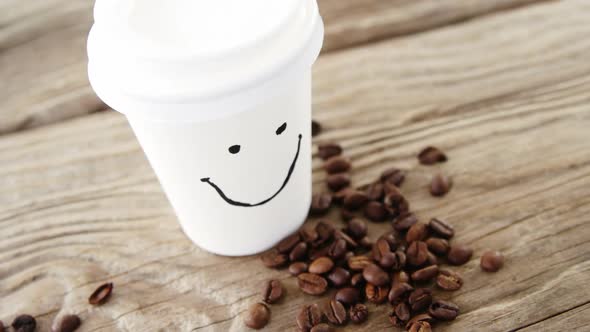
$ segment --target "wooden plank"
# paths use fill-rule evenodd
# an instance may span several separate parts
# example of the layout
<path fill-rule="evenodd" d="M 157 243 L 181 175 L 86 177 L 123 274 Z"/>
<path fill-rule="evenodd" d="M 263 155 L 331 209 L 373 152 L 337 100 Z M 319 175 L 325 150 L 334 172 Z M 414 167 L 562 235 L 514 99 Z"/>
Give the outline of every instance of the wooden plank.
<path fill-rule="evenodd" d="M 590 49 L 588 17 L 590 6 L 586 0 L 574 0 L 547 4 L 485 18 L 467 24 L 324 56 L 316 66 L 314 91 L 316 116 L 327 128 L 316 142 L 334 140 L 342 142 L 354 165 L 353 181 L 359 186 L 367 183 L 392 164 L 410 172 L 403 189 L 421 219 L 437 216 L 452 222 L 458 231 L 456 241 L 472 245 L 477 253 L 469 263 L 457 269 L 468 281 L 458 293 L 437 295 L 450 297 L 462 307 L 462 314 L 455 323 L 439 325 L 436 331 L 505 331 L 544 321 L 590 302 L 590 148 L 589 142 L 590 63 L 585 59 Z M 4 232 L 0 242 L 0 319 L 6 322 L 24 311 L 36 315 L 44 332 L 56 316 L 71 312 L 79 313 L 85 323 L 80 331 L 152 331 L 157 329 L 191 331 L 243 331 L 240 313 L 257 299 L 261 281 L 274 277 L 283 279 L 289 295 L 282 304 L 273 306 L 269 331 L 293 330 L 293 319 L 301 304 L 319 300 L 315 297 L 303 296 L 285 271 L 266 270 L 256 257 L 227 258 L 210 255 L 191 245 L 180 230 L 156 180 L 123 117 L 114 113 L 101 113 L 60 124 L 4 137 L 0 142 L 0 223 Z M 431 198 L 424 187 L 437 168 L 455 177 L 455 188 L 445 199 Z M 482 273 L 477 258 L 486 247 L 502 250 L 507 258 L 506 267 L 496 274 Z M 429 143 L 442 147 L 451 161 L 436 167 L 419 166 L 415 158 L 418 150 Z M 109 303 L 101 308 L 88 308 L 86 297 L 99 283 L 114 280 L 117 290 Z M 371 307 L 371 321 L 359 327 L 349 326 L 340 331 L 391 331 L 385 315 L 389 306 Z M 318 160 L 314 160 L 314 188 L 321 191 L 323 175 Z M 589 323 L 587 315 L 574 315 L 568 324 L 582 327 Z M 388 224 L 371 224 L 372 237 L 389 228 Z M 340 226 L 337 216 L 331 215 L 327 219 Z"/>
<path fill-rule="evenodd" d="M 537 323 L 531 325 L 517 331 L 528 332 L 541 332 L 564 331 L 584 331 L 584 329 L 588 329 L 588 318 L 590 315 L 590 303 L 587 303 L 578 307 Z"/>
<path fill-rule="evenodd" d="M 0 134 L 41 126 L 104 109 L 105 105 L 99 101 L 89 86 L 86 71 L 86 38 L 92 19 L 92 6 L 94 2 L 90 0 L 67 1 L 63 0 L 29 1 L 15 0 L 6 0 L 0 3 L 0 74 Z M 335 50 L 374 40 L 420 31 L 495 11 L 535 2 L 540 0 L 419 0 L 399 0 L 395 1 L 383 0 L 320 0 L 321 11 L 325 18 L 326 26 L 325 50 Z"/>

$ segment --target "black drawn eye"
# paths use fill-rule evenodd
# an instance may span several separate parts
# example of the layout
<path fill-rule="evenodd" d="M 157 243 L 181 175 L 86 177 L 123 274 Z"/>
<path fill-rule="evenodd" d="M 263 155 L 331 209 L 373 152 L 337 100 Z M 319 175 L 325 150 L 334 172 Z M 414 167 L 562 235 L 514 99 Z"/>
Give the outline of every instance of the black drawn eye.
<path fill-rule="evenodd" d="M 237 154 L 240 150 L 240 145 L 234 145 L 230 147 L 228 148 L 230 149 L 228 149 L 231 154 Z"/>
<path fill-rule="evenodd" d="M 285 131 L 287 127 L 287 123 L 286 122 L 282 124 L 276 131 L 276 135 L 280 135 L 281 134 Z"/>

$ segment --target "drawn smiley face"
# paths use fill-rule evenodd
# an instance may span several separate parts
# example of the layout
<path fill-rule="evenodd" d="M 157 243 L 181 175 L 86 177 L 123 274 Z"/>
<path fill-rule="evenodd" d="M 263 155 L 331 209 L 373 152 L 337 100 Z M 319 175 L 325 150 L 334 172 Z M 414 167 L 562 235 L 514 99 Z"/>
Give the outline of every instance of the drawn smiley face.
<path fill-rule="evenodd" d="M 297 149 L 290 166 L 289 167 L 286 175 L 280 188 L 271 196 L 257 203 L 252 203 L 242 202 L 232 199 L 216 184 L 212 181 L 210 177 L 202 178 L 201 182 L 205 183 L 211 186 L 225 202 L 233 206 L 246 207 L 254 207 L 263 205 L 269 202 L 279 195 L 288 183 L 295 168 L 300 152 L 302 135 L 299 133 L 297 143 Z M 241 150 L 241 145 L 233 145 L 228 148 L 228 152 L 231 154 L 239 154 Z M 276 136 L 280 135 L 287 130 L 287 123 L 285 122 L 276 129 Z"/>

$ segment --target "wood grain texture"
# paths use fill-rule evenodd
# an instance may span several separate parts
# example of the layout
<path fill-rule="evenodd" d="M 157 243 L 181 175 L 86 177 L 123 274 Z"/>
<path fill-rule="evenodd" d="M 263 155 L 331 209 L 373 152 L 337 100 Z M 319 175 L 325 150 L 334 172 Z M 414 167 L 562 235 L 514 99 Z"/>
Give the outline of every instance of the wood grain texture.
<path fill-rule="evenodd" d="M 322 56 L 315 68 L 315 117 L 327 127 L 315 142 L 340 141 L 354 164 L 354 184 L 365 185 L 387 167 L 396 166 L 408 170 L 409 176 L 402 188 L 420 218 L 441 217 L 456 225 L 456 241 L 471 245 L 476 250 L 472 261 L 456 269 L 468 280 L 460 292 L 436 294 L 459 303 L 463 314 L 454 323 L 438 325 L 437 331 L 504 331 L 523 328 L 588 325 L 587 306 L 590 296 L 590 63 L 586 60 L 590 49 L 589 2 L 574 0 L 538 5 L 419 35 Z M 157 182 L 124 118 L 116 113 L 102 113 L 3 137 L 0 141 L 0 224 L 4 233 L 0 240 L 0 319 L 8 323 L 19 313 L 27 312 L 38 317 L 41 331 L 47 331 L 53 319 L 67 313 L 78 313 L 84 322 L 80 331 L 244 331 L 240 314 L 259 297 L 260 284 L 269 277 L 282 279 L 288 291 L 284 302 L 272 307 L 272 319 L 266 331 L 294 331 L 294 317 L 301 304 L 317 301 L 316 297 L 302 295 L 287 272 L 264 269 L 257 257 L 227 258 L 211 255 L 193 246 L 182 233 Z M 455 179 L 453 191 L 444 199 L 431 198 L 426 189 L 429 179 L 439 169 Z M 505 267 L 495 275 L 479 271 L 478 257 L 487 247 L 503 251 L 507 259 Z M 448 153 L 450 161 L 437 167 L 420 166 L 414 156 L 423 147 L 433 143 Z M 371 321 L 359 327 L 349 326 L 338 331 L 392 331 L 385 315 L 389 306 L 371 307 Z M 104 281 L 113 281 L 116 289 L 109 304 L 91 309 L 85 301 L 94 288 Z M 321 164 L 314 159 L 314 190 L 323 190 Z M 390 227 L 386 224 L 371 224 L 373 238 Z M 341 225 L 333 213 L 325 219 Z"/>
<path fill-rule="evenodd" d="M 0 3 L 0 135 L 56 122 L 102 110 L 106 107 L 95 95 L 89 85 L 86 70 L 86 37 L 92 21 L 92 0 L 67 1 L 63 0 L 5 0 Z M 326 28 L 325 50 L 340 49 L 369 41 L 421 31 L 448 23 L 499 10 L 536 2 L 540 0 L 422 0 L 418 1 L 412 0 L 320 0 L 321 11 L 325 18 Z"/>

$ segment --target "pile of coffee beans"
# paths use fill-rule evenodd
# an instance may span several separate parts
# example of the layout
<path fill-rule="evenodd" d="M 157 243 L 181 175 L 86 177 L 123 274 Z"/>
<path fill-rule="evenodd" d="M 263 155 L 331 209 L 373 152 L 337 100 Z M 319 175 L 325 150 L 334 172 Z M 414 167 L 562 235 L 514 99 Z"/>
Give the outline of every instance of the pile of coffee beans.
<path fill-rule="evenodd" d="M 389 320 L 393 326 L 407 329 L 411 332 L 429 332 L 437 321 L 452 321 L 458 316 L 460 309 L 455 303 L 434 297 L 432 291 L 435 287 L 444 291 L 455 291 L 461 288 L 464 282 L 459 273 L 447 268 L 443 268 L 443 264 L 454 266 L 465 264 L 471 259 L 474 250 L 460 243 L 451 243 L 455 231 L 452 225 L 440 218 L 432 218 L 426 223 L 420 221 L 410 208 L 410 204 L 399 189 L 407 176 L 403 170 L 392 168 L 384 171 L 376 181 L 365 188 L 352 188 L 349 171 L 353 168 L 350 159 L 346 158 L 340 145 L 331 143 L 319 145 L 318 155 L 324 162 L 327 188 L 332 192 L 314 194 L 310 209 L 310 215 L 321 216 L 335 206 L 339 207 L 345 226 L 340 230 L 329 223 L 321 220 L 314 225 L 305 224 L 298 232 L 287 237 L 271 250 L 260 256 L 265 267 L 274 268 L 288 267 L 289 273 L 296 277 L 298 286 L 303 293 L 316 296 L 332 293 L 329 298 L 310 305 L 304 305 L 295 319 L 298 329 L 303 332 L 333 331 L 334 327 L 349 323 L 361 324 L 369 318 L 369 311 L 366 302 L 378 305 L 386 304 L 390 306 Z M 434 196 L 442 196 L 449 192 L 453 182 L 450 177 L 437 173 L 430 183 L 430 193 Z M 428 147 L 417 155 L 421 164 L 429 165 L 448 161 L 447 156 L 438 148 Z M 481 258 L 481 267 L 484 271 L 495 272 L 503 266 L 503 255 L 496 251 L 488 251 Z M 374 243 L 367 235 L 369 226 L 366 220 L 373 222 L 391 222 L 391 230 L 384 233 Z M 267 324 L 270 313 L 264 315 L 263 324 L 249 324 L 254 316 L 250 311 L 245 320 L 248 326 L 260 328 Z"/>

